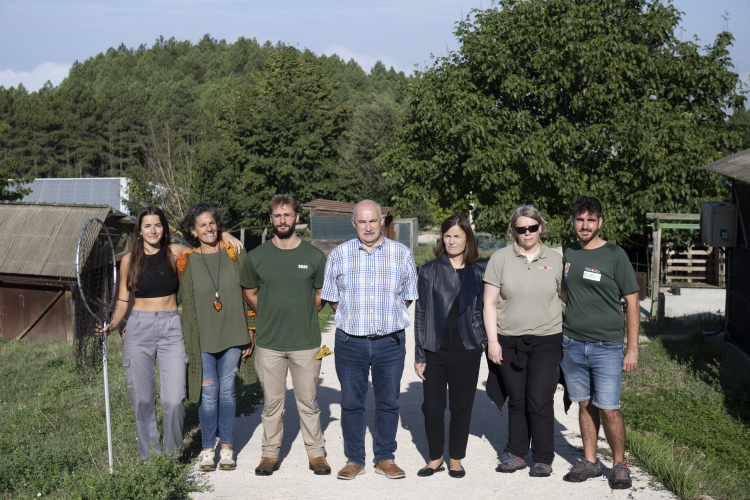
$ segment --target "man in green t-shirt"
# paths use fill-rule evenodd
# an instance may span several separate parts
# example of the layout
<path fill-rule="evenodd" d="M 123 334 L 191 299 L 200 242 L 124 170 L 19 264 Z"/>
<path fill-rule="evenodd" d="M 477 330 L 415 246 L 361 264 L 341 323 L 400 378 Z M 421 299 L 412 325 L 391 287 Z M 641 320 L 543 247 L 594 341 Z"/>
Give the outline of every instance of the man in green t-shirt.
<path fill-rule="evenodd" d="M 240 279 L 245 300 L 257 312 L 255 342 L 255 368 L 264 393 L 262 459 L 255 471 L 256 475 L 269 476 L 278 469 L 280 448 L 283 434 L 283 412 L 285 401 L 287 373 L 291 373 L 300 422 L 301 431 L 308 455 L 310 468 L 317 475 L 330 475 L 331 469 L 326 460 L 317 395 L 317 387 L 322 361 L 316 357 L 320 350 L 321 336 L 317 313 L 322 309 L 321 290 L 323 286 L 326 258 L 324 253 L 299 237 L 294 229 L 299 218 L 299 203 L 288 195 L 280 194 L 273 197 L 269 205 L 270 217 L 274 234 L 274 238 L 250 252 L 245 261 Z"/>
<path fill-rule="evenodd" d="M 619 410 L 619 397 L 623 371 L 630 371 L 636 367 L 638 356 L 639 312 L 638 293 L 639 289 L 632 266 L 623 249 L 600 238 L 598 233 L 603 221 L 601 204 L 596 198 L 583 196 L 574 203 L 572 213 L 573 225 L 578 241 L 570 244 L 564 249 L 563 287 L 562 298 L 567 303 L 563 325 L 563 356 L 561 366 L 571 401 L 579 402 L 579 420 L 584 448 L 585 459 L 579 461 L 563 479 L 570 482 L 579 482 L 602 475 L 600 463 L 597 458 L 597 443 L 601 421 L 613 454 L 612 485 L 613 489 L 623 489 L 632 487 L 630 472 L 624 460 L 625 438 L 625 426 Z M 619 301 L 624 297 L 627 307 L 627 351 L 623 343 L 623 311 Z"/>

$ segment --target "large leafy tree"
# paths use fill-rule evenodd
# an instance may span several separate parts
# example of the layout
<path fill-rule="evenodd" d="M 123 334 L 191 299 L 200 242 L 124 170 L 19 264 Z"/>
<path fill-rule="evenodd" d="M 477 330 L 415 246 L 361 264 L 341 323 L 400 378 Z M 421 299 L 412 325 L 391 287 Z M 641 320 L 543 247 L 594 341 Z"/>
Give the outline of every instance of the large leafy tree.
<path fill-rule="evenodd" d="M 268 200 L 276 193 L 287 193 L 304 202 L 314 198 L 335 196 L 341 189 L 339 154 L 336 141 L 342 136 L 349 109 L 345 106 L 334 106 L 333 102 L 339 83 L 325 76 L 324 59 L 289 47 L 269 54 L 263 72 L 256 76 L 250 84 L 240 86 L 221 110 L 216 123 L 221 135 L 220 140 L 204 143 L 200 148 L 193 183 L 196 198 L 214 201 L 223 208 L 227 218 L 237 223 L 248 220 L 247 211 L 254 213 L 250 220 L 265 221 Z"/>
<path fill-rule="evenodd" d="M 696 42 L 682 42 L 674 34 L 681 15 L 672 5 L 655 0 L 500 0 L 495 8 L 474 11 L 455 29 L 461 48 L 440 59 L 408 86 L 409 110 L 395 146 L 381 157 L 382 164 L 389 168 L 389 180 L 400 192 L 395 201 L 402 209 L 425 199 L 434 199 L 442 207 L 465 211 L 473 202 L 478 227 L 502 232 L 511 211 L 519 204 L 532 203 L 542 210 L 552 223 L 552 239 L 563 240 L 569 237 L 570 204 L 582 194 L 597 196 L 605 207 L 605 236 L 616 241 L 644 234 L 646 212 L 694 212 L 702 200 L 724 198 L 727 193 L 724 181 L 695 168 L 735 151 L 739 144 L 738 134 L 724 126 L 726 108 L 739 107 L 744 103 L 727 49 L 734 38 L 725 31 L 701 51 Z"/>

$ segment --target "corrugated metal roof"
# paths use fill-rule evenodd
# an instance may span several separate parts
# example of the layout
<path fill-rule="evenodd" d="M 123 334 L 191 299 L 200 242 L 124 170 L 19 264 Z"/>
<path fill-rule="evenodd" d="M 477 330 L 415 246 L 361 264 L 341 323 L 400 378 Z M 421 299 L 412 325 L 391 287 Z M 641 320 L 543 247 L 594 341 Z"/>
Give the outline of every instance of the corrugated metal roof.
<path fill-rule="evenodd" d="M 341 202 L 329 200 L 316 199 L 302 205 L 303 208 L 336 211 L 345 211 L 352 212 L 355 205 L 354 203 Z M 393 209 L 389 207 L 381 207 L 382 212 L 389 212 Z"/>
<path fill-rule="evenodd" d="M 107 205 L 95 205 L 33 204 L 20 202 L 0 202 L 0 274 L 7 274 L 70 278 L 75 278 L 75 259 L 78 237 L 84 222 L 94 216 L 104 221 L 112 209 Z"/>
<path fill-rule="evenodd" d="M 30 188 L 32 192 L 20 201 L 27 202 L 54 203 L 98 205 L 108 205 L 122 212 L 128 213 L 121 197 L 127 195 L 126 186 L 126 178 L 39 178 L 24 187 Z"/>
<path fill-rule="evenodd" d="M 731 179 L 738 180 L 744 182 L 750 183 L 750 148 L 721 159 L 699 168 L 699 170 L 705 170 L 721 174 Z"/>

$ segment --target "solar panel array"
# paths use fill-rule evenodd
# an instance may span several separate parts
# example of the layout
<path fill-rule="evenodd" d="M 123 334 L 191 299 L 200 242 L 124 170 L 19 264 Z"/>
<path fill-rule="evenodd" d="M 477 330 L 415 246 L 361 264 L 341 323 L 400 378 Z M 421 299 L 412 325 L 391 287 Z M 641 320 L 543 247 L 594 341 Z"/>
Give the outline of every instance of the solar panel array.
<path fill-rule="evenodd" d="M 20 201 L 27 202 L 52 203 L 99 205 L 108 205 L 122 212 L 128 213 L 121 198 L 127 194 L 124 190 L 125 186 L 125 178 L 55 178 L 51 179 L 37 179 L 25 186 L 33 191 Z"/>

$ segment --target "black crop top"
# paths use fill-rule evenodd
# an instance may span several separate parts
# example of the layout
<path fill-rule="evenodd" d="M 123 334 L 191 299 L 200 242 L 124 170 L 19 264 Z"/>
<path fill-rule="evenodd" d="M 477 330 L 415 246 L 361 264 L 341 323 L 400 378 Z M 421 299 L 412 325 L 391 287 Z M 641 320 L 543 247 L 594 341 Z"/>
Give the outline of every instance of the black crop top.
<path fill-rule="evenodd" d="M 177 276 L 170 266 L 165 268 L 161 264 L 168 265 L 163 261 L 168 258 L 166 254 L 166 247 L 162 247 L 156 254 L 146 256 L 146 264 L 137 284 L 136 298 L 155 298 L 178 294 L 179 281 Z"/>

